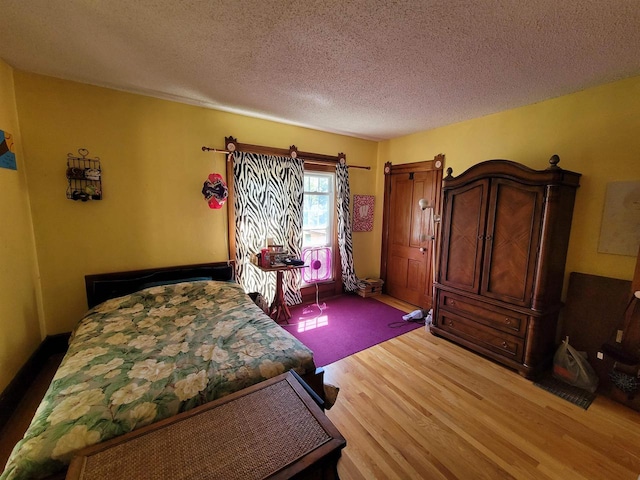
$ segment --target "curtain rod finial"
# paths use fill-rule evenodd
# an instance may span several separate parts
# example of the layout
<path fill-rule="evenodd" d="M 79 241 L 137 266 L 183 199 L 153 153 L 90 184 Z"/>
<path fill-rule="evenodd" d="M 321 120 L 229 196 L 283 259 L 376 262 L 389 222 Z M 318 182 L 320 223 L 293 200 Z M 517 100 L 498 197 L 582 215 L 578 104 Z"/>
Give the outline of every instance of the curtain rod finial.
<path fill-rule="evenodd" d="M 230 137 L 225 137 L 225 147 L 228 151 L 232 152 L 236 151 L 237 147 L 237 139 L 232 136 L 228 136 Z"/>

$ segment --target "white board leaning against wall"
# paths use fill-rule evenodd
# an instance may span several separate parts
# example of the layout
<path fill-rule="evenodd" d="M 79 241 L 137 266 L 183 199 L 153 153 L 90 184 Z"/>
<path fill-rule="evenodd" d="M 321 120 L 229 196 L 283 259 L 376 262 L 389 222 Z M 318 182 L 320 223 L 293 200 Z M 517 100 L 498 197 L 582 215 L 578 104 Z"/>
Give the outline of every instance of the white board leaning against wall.
<path fill-rule="evenodd" d="M 598 252 L 630 256 L 637 256 L 640 245 L 640 181 L 620 181 L 608 183 L 605 199 Z"/>

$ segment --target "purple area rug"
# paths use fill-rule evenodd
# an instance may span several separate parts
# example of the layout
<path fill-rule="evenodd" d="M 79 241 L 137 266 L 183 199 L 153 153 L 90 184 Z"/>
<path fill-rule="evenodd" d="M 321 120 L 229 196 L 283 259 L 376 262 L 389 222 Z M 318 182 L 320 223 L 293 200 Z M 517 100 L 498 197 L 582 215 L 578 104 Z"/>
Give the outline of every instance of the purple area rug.
<path fill-rule="evenodd" d="M 404 312 L 371 298 L 365 298 L 355 295 L 345 295 L 320 301 L 322 313 L 316 304 L 300 305 L 290 308 L 292 316 L 288 325 L 282 324 L 283 328 L 291 333 L 314 352 L 316 366 L 321 367 L 421 326 L 418 322 L 404 322 L 402 318 Z M 388 325 L 396 322 L 403 322 L 394 328 Z"/>

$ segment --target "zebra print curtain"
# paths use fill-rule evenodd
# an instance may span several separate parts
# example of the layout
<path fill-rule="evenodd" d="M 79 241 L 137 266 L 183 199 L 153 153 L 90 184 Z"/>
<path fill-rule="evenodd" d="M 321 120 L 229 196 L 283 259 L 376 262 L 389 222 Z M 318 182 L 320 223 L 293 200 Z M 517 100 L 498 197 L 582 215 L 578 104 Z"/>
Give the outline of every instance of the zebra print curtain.
<path fill-rule="evenodd" d="M 304 178 L 303 161 L 298 159 L 240 152 L 234 152 L 235 223 L 236 257 L 237 279 L 247 293 L 259 291 L 270 304 L 275 295 L 276 272 L 264 272 L 251 264 L 250 257 L 264 248 L 267 238 L 273 238 L 278 245 L 283 245 L 286 250 L 297 258 L 301 258 L 302 234 L 303 182 Z M 284 272 L 283 287 L 286 302 L 290 305 L 302 303 L 300 290 L 301 278 L 300 269 Z"/>
<path fill-rule="evenodd" d="M 345 291 L 354 291 L 358 289 L 359 280 L 354 271 L 353 256 L 352 231 L 352 226 L 349 202 L 350 196 L 350 190 L 348 172 L 348 166 L 338 163 L 336 167 L 337 201 L 338 233 L 338 242 L 341 256 L 342 278 Z"/>

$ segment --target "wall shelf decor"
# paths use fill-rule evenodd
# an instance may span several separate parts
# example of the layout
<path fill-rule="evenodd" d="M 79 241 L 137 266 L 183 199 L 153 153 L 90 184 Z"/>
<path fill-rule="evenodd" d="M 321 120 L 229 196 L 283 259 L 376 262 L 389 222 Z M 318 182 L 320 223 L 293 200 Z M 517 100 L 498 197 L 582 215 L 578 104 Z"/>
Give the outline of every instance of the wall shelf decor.
<path fill-rule="evenodd" d="M 66 175 L 68 182 L 66 193 L 67 198 L 73 200 L 79 200 L 85 202 L 89 200 L 102 200 L 102 194 L 101 167 L 99 157 L 92 158 L 88 157 L 89 150 L 82 148 L 78 150 L 78 156 L 71 153 L 68 154 Z"/>

